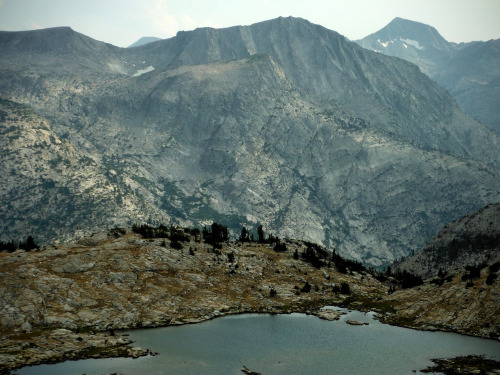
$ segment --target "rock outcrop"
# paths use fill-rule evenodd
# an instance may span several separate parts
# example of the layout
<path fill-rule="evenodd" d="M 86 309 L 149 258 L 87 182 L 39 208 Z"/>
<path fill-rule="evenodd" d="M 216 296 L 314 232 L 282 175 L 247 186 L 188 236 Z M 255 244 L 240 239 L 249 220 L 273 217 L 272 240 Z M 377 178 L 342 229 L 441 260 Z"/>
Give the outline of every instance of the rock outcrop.
<path fill-rule="evenodd" d="M 0 298 L 1 362 L 5 369 L 49 361 L 83 358 L 93 352 L 96 356 L 137 355 L 147 353 L 123 345 L 130 343 L 117 337 L 102 333 L 124 328 L 149 327 L 195 323 L 221 316 L 245 312 L 310 312 L 326 304 L 338 303 L 345 298 L 333 287 L 343 282 L 350 283 L 350 291 L 366 297 L 383 291 L 383 286 L 368 273 L 361 283 L 359 273 L 352 275 L 338 273 L 334 267 L 318 269 L 299 259 L 294 259 L 293 253 L 306 251 L 307 245 L 299 241 L 288 241 L 286 252 L 274 252 L 271 245 L 252 243 L 226 243 L 220 251 L 203 242 L 197 242 L 195 236 L 187 235 L 190 239 L 179 249 L 170 248 L 168 239 L 143 239 L 131 232 L 116 238 L 116 232 L 111 231 L 97 234 L 74 243 L 46 247 L 42 251 L 26 252 L 0 253 L 0 271 L 1 279 Z M 312 287 L 309 292 L 299 292 L 307 281 Z M 28 351 L 18 349 L 30 347 Z"/>
<path fill-rule="evenodd" d="M 491 271 L 486 267 L 481 272 L 479 277 L 471 281 L 463 280 L 462 277 L 466 272 L 461 272 L 440 283 L 429 281 L 420 286 L 414 288 L 399 290 L 383 298 L 383 301 L 392 307 L 388 313 L 380 319 L 387 323 L 417 328 L 425 330 L 434 330 L 449 331 L 467 334 L 474 332 L 475 335 L 497 339 L 500 339 L 500 283 L 497 279 L 491 284 L 486 281 Z"/>

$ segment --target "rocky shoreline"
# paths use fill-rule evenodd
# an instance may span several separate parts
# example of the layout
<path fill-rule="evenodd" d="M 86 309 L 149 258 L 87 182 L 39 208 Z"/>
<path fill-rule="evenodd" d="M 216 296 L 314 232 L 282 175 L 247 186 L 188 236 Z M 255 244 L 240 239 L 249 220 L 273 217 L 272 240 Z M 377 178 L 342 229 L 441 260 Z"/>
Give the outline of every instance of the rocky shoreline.
<path fill-rule="evenodd" d="M 26 333 L 0 339 L 0 374 L 10 374 L 12 370 L 27 366 L 34 366 L 44 364 L 53 364 L 72 360 L 117 358 L 137 358 L 150 355 L 158 355 L 146 348 L 135 347 L 131 346 L 134 342 L 119 332 L 76 332 L 62 328 L 52 330 L 34 331 L 29 334 Z M 314 310 L 297 308 L 291 312 L 314 315 L 321 319 L 330 320 L 338 320 L 343 313 L 338 311 L 318 309 Z M 198 318 L 189 318 L 182 322 L 176 322 L 170 325 L 196 324 L 228 314 L 221 314 L 212 317 L 206 316 Z M 249 313 L 263 313 L 259 311 L 243 311 L 234 313 L 230 315 Z M 264 313 L 283 313 L 278 310 L 269 310 Z"/>
<path fill-rule="evenodd" d="M 58 363 L 70 360 L 123 357 L 137 358 L 141 356 L 156 355 L 147 349 L 130 346 L 132 341 L 122 336 L 111 335 L 107 333 L 76 333 L 66 329 L 55 329 L 42 332 L 36 332 L 32 334 L 22 334 L 15 338 L 3 338 L 0 343 L 1 359 L 0 374 L 7 374 L 12 370 L 26 366 Z"/>
<path fill-rule="evenodd" d="M 287 251 L 275 252 L 270 244 L 227 242 L 219 250 L 188 234 L 180 248 L 173 248 L 166 239 L 144 239 L 134 233 L 117 234 L 112 231 L 95 234 L 73 243 L 47 247 L 35 252 L 0 253 L 0 274 L 2 286 L 0 290 L 0 374 L 25 366 L 88 358 L 131 357 L 154 354 L 145 349 L 134 348 L 126 337 L 111 334 L 117 330 L 197 323 L 225 315 L 245 313 L 284 313 L 301 312 L 332 320 L 340 318 L 341 311 L 321 310 L 323 306 L 342 306 L 357 310 L 376 311 L 381 321 L 408 327 L 446 330 L 447 314 L 440 317 L 422 313 L 422 309 L 433 303 L 438 312 L 441 307 L 459 318 L 460 314 L 437 302 L 438 292 L 433 284 L 388 294 L 389 286 L 379 280 L 370 272 L 359 271 L 340 272 L 333 266 L 315 267 L 295 255 L 306 251 L 310 245 L 301 241 L 286 241 Z M 468 320 L 457 320 L 461 325 L 447 327 L 452 331 L 489 337 L 498 330 L 498 314 L 482 307 L 495 306 L 495 288 L 480 305 L 473 304 L 478 311 L 468 311 Z M 451 282 L 440 290 L 451 305 L 459 298 L 485 295 Z M 349 294 L 339 293 L 340 284 L 349 284 Z M 483 321 L 491 323 L 486 330 Z M 448 293 L 451 287 L 455 295 Z"/>

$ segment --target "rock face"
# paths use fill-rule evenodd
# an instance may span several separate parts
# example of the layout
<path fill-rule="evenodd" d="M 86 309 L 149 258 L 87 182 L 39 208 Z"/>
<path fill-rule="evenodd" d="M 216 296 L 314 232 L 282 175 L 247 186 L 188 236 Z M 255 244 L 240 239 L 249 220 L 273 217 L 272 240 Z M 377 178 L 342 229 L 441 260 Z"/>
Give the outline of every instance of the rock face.
<path fill-rule="evenodd" d="M 500 261 L 500 204 L 491 204 L 478 211 L 473 212 L 446 226 L 422 248 L 419 252 L 400 263 L 394 268 L 398 270 L 404 270 L 427 278 L 437 276 L 439 269 L 444 273 L 455 273 L 467 266 L 475 266 L 483 264 L 482 268 Z"/>
<path fill-rule="evenodd" d="M 460 106 L 466 113 L 497 131 L 500 131 L 500 68 L 498 62 L 500 55 L 500 39 L 483 42 L 476 42 L 456 44 L 446 41 L 435 28 L 418 22 L 397 18 L 380 30 L 356 42 L 363 47 L 386 55 L 399 57 L 415 64 L 424 72 L 449 91 L 457 101 Z"/>
<path fill-rule="evenodd" d="M 499 136 L 462 114 L 449 95 L 410 63 L 367 51 L 334 32 L 300 19 L 283 18 L 249 26 L 218 30 L 201 29 L 131 49 L 121 49 L 98 42 L 65 28 L 19 33 L 0 33 L 0 93 L 2 97 L 2 132 L 16 134 L 16 138 L 2 137 L 2 173 L 16 178 L 4 180 L 0 193 L 3 241 L 32 234 L 41 243 L 67 234 L 88 232 L 97 227 L 147 222 L 177 223 L 188 226 L 205 224 L 215 220 L 231 227 L 234 236 L 244 225 L 254 230 L 259 224 L 278 236 L 311 240 L 378 267 L 419 248 L 442 224 L 500 198 Z M 42 123 L 47 135 L 42 142 L 34 142 L 33 135 Z M 21 102 L 28 116 L 17 113 Z"/>

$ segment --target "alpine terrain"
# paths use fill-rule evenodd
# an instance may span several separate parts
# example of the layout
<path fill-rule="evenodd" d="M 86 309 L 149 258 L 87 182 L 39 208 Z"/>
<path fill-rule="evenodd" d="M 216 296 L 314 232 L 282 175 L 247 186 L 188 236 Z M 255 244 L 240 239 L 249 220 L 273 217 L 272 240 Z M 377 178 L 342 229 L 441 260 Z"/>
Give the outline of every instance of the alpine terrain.
<path fill-rule="evenodd" d="M 140 223 L 199 226 L 216 221 L 228 226 L 235 237 L 244 225 L 253 232 L 261 224 L 269 234 L 317 242 L 343 255 L 379 267 L 420 248 L 442 225 L 484 205 L 500 201 L 500 135 L 464 114 L 447 91 L 434 82 L 414 64 L 362 48 L 333 31 L 299 18 L 290 17 L 223 29 L 202 28 L 132 48 L 120 48 L 88 38 L 66 27 L 24 32 L 0 32 L 0 138 L 1 146 L 0 231 L 3 240 L 19 240 L 31 233 L 41 243 L 82 235 L 99 228 Z"/>

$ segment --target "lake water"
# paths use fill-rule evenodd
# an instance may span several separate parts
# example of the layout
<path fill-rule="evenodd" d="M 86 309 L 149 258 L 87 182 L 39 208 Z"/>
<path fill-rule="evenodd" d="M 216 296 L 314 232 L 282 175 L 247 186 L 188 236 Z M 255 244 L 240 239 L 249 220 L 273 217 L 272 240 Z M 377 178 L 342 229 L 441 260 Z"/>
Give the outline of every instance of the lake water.
<path fill-rule="evenodd" d="M 138 346 L 158 352 L 158 356 L 143 357 L 138 359 L 111 359 L 85 360 L 20 369 L 17 373 L 23 375 L 85 374 L 89 375 L 114 373 L 130 375 L 141 374 L 153 375 L 158 374 L 187 375 L 199 374 L 242 375 L 241 369 L 243 365 L 264 375 L 299 374 L 315 375 L 368 374 L 412 374 L 432 364 L 429 359 L 452 357 L 460 355 L 477 354 L 500 360 L 500 341 L 487 340 L 450 333 L 417 331 L 383 324 L 373 319 L 372 314 L 353 311 L 336 321 L 331 322 L 302 314 L 279 315 L 249 314 L 230 316 L 192 325 L 126 331 Z M 351 326 L 344 322 L 349 319 L 370 323 L 363 326 Z"/>

